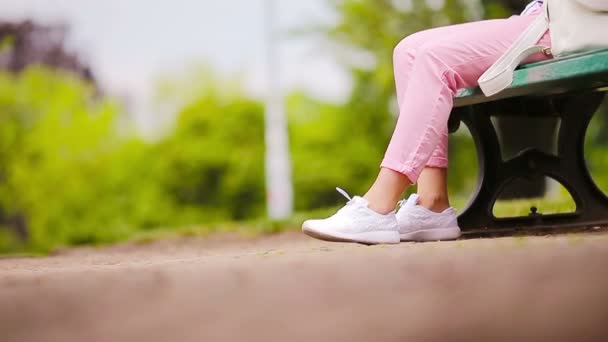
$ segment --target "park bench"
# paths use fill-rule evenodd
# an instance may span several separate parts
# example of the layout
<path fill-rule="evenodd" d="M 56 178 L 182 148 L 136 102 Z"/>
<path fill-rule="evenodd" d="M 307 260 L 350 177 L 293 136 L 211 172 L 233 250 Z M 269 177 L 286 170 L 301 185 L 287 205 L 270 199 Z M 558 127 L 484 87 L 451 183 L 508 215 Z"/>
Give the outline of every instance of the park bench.
<path fill-rule="evenodd" d="M 462 89 L 455 98 L 454 108 L 449 121 L 450 133 L 457 131 L 461 122 L 467 126 L 475 142 L 479 165 L 479 176 L 477 185 L 470 202 L 459 218 L 459 223 L 465 232 L 478 232 L 520 228 L 560 228 L 608 225 L 608 199 L 591 178 L 584 155 L 585 135 L 591 119 L 601 104 L 605 93 L 608 89 L 608 49 L 583 53 L 522 66 L 515 72 L 513 85 L 493 97 L 485 97 L 479 88 Z M 506 185 L 516 179 L 538 180 L 548 176 L 561 183 L 571 195 L 576 207 L 575 212 L 545 215 L 532 208 L 528 216 L 505 218 L 494 217 L 493 209 Z M 543 118 L 556 120 L 558 129 L 554 151 L 542 150 L 534 146 L 528 146 L 512 157 L 504 158 L 499 135 L 491 117 L 515 117 L 526 125 L 526 120 Z"/>

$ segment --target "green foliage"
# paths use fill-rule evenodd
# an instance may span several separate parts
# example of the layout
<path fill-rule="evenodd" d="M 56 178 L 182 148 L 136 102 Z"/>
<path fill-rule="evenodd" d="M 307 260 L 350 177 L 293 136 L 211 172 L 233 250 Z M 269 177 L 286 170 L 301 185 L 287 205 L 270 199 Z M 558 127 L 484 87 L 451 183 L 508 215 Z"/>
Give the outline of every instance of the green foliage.
<path fill-rule="evenodd" d="M 608 176 L 605 171 L 608 169 L 608 154 L 605 152 L 608 145 L 608 96 L 607 96 L 601 106 L 597 114 L 593 117 L 587 133 L 585 149 L 585 157 L 589 167 L 591 170 L 591 175 L 598 186 L 604 193 L 608 193 Z"/>
<path fill-rule="evenodd" d="M 109 243 L 135 237 L 143 241 L 172 232 L 187 235 L 246 228 L 250 232 L 271 232 L 298 226 L 304 215 L 279 223 L 265 221 L 264 156 L 264 118 L 262 102 L 246 95 L 240 88 L 238 79 L 218 79 L 208 68 L 188 67 L 183 75 L 172 75 L 159 81 L 158 106 L 175 110 L 175 121 L 157 142 L 142 141 L 128 126 L 128 117 L 117 103 L 95 91 L 92 86 L 70 74 L 54 72 L 40 67 L 31 67 L 18 74 L 0 73 L 0 252 L 38 251 L 45 252 L 64 245 Z M 332 1 L 338 17 L 337 25 L 325 29 L 326 36 L 343 51 L 344 63 L 350 68 L 354 86 L 348 99 L 342 104 L 325 103 L 296 92 L 287 98 L 296 206 L 297 211 L 316 210 L 321 217 L 345 200 L 333 190 L 337 185 L 357 194 L 363 193 L 376 175 L 396 119 L 392 58 L 392 50 L 399 40 L 411 33 L 428 27 L 462 22 L 471 17 L 462 1 L 446 0 L 444 8 L 432 9 L 423 0 L 412 0 L 410 9 L 397 5 L 399 1 L 379 0 Z M 476 182 L 477 164 L 473 142 L 465 131 L 450 137 L 450 191 L 461 207 Z M 586 150 L 593 168 L 604 171 L 608 166 L 604 151 L 608 139 L 605 107 L 592 126 Z M 500 16 L 506 10 L 497 2 L 486 1 L 487 16 Z M 503 212 L 529 211 L 529 202 L 507 204 Z M 603 189 L 608 189 L 608 177 L 598 173 L 596 179 Z M 28 236 L 24 241 L 18 222 L 23 219 Z M 246 225 L 221 223 L 233 220 L 247 220 Z"/>
<path fill-rule="evenodd" d="M 162 219 L 160 190 L 149 176 L 144 158 L 146 148 L 142 142 L 118 134 L 119 109 L 115 104 L 96 95 L 91 87 L 71 75 L 51 72 L 38 67 L 33 67 L 18 75 L 0 73 L 0 175 L 0 220 L 17 215 L 25 217 L 29 235 L 28 245 L 34 249 L 44 249 L 58 245 L 116 241 L 126 236 L 132 223 L 138 226 L 157 225 Z M 145 204 L 152 201 L 159 201 L 153 209 Z"/>
<path fill-rule="evenodd" d="M 0 54 L 5 53 L 11 49 L 13 47 L 15 39 L 14 36 L 10 35 L 8 35 L 1 39 L 0 40 Z"/>
<path fill-rule="evenodd" d="M 336 105 L 320 103 L 301 94 L 294 94 L 288 100 L 292 152 L 294 175 L 294 185 L 296 196 L 296 208 L 300 210 L 308 210 L 316 208 L 321 208 L 343 202 L 343 198 L 334 191 L 336 186 L 344 187 L 354 193 L 360 193 L 365 190 L 377 170 L 383 151 L 381 144 L 373 143 L 355 123 L 359 119 L 355 113 L 351 113 Z"/>
<path fill-rule="evenodd" d="M 159 142 L 147 143 L 125 128 L 126 117 L 115 103 L 97 94 L 91 86 L 69 74 L 53 72 L 39 67 L 32 67 L 19 74 L 0 73 L 0 208 L 0 251 L 10 251 L 21 248 L 38 251 L 47 251 L 58 246 L 105 243 L 123 240 L 138 232 L 166 226 L 177 226 L 258 217 L 264 210 L 263 161 L 263 108 L 259 102 L 237 94 L 227 96 L 219 92 L 219 84 L 210 83 L 204 93 L 198 94 L 180 107 L 174 130 Z M 13 217 L 24 217 L 28 240 L 20 243 L 14 224 L 10 222 Z"/>
<path fill-rule="evenodd" d="M 264 149 L 263 140 L 264 134 L 263 107 L 259 102 L 240 96 L 223 97 L 212 92 L 205 92 L 187 104 L 180 110 L 174 132 L 165 140 L 160 143 L 158 152 L 162 159 L 163 175 L 162 180 L 177 205 L 198 214 L 194 216 L 206 221 L 221 220 L 236 220 L 258 216 L 264 211 Z"/>

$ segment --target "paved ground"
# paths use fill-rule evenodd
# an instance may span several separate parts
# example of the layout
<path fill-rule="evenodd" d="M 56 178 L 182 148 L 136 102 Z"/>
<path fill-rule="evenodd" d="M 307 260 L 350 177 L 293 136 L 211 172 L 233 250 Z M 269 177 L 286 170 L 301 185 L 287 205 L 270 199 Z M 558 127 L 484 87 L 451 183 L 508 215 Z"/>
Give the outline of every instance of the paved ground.
<path fill-rule="evenodd" d="M 166 241 L 145 245 L 129 245 L 100 249 L 69 250 L 52 257 L 39 259 L 0 259 L 0 341 L 147 341 L 552 341 L 608 341 L 608 233 L 569 236 L 512 238 L 370 247 L 316 242 L 294 233 L 250 241 L 231 237 Z"/>

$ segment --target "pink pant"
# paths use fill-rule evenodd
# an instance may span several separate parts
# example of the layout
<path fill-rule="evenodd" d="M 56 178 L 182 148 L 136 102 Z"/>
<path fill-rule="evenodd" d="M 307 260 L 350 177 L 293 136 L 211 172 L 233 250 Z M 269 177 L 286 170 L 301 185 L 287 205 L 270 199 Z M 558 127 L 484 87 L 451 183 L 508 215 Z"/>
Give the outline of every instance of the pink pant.
<path fill-rule="evenodd" d="M 490 20 L 436 28 L 416 33 L 407 37 L 398 44 L 394 52 L 394 67 L 398 101 L 400 113 L 397 125 L 381 166 L 405 174 L 414 184 L 425 167 L 447 168 L 448 163 L 448 137 L 447 124 L 453 105 L 453 99 L 458 89 L 476 86 L 478 78 L 501 56 L 534 19 L 535 15 L 530 16 L 514 16 L 507 19 Z M 527 62 L 543 60 L 547 56 L 540 54 L 531 57 Z M 541 39 L 540 44 L 550 46 L 550 39 L 548 33 Z"/>

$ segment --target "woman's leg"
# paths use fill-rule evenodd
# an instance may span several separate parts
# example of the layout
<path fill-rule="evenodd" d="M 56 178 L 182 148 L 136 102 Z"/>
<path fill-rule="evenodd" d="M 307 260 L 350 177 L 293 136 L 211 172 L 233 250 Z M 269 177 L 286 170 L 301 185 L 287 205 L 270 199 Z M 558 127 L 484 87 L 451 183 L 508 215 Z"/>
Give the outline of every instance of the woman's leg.
<path fill-rule="evenodd" d="M 418 51 L 416 47 L 420 47 L 437 35 L 450 36 L 451 26 L 447 26 L 424 31 L 408 36 L 399 43 L 394 50 L 393 63 L 398 104 L 400 111 L 403 106 L 403 101 L 409 84 L 410 76 Z M 370 203 L 370 208 L 382 213 L 390 212 L 394 209 L 394 205 L 401 197 L 403 191 L 389 191 L 389 189 L 405 189 L 412 183 L 403 174 L 387 168 L 382 168 L 376 181 L 365 196 Z M 419 190 L 427 190 L 419 192 L 421 205 L 426 206 L 431 197 L 432 191 L 437 189 L 436 184 L 441 184 L 444 178 L 437 179 L 437 177 L 446 174 L 445 180 L 447 181 L 447 172 L 440 170 L 447 168 L 447 148 L 448 134 L 446 130 L 422 174 L 418 182 Z"/>
<path fill-rule="evenodd" d="M 423 171 L 427 166 L 444 170 L 447 166 L 447 123 L 453 104 L 453 99 L 458 89 L 477 85 L 477 80 L 508 48 L 519 35 L 534 20 L 533 16 L 520 17 L 515 16 L 508 19 L 483 21 L 423 31 L 405 39 L 398 45 L 395 51 L 395 73 L 400 114 L 396 128 L 382 164 L 382 169 L 376 181 L 365 196 L 373 210 L 384 213 L 394 210 L 397 200 L 408 185 L 422 180 L 421 191 L 428 198 L 445 196 L 445 171 L 437 171 L 429 170 L 427 175 L 420 178 Z M 547 57 L 543 55 L 537 55 L 529 60 L 540 60 Z M 542 39 L 542 44 L 549 44 L 548 35 Z"/>
<path fill-rule="evenodd" d="M 448 142 L 448 133 L 446 127 L 445 131 L 441 132 L 441 137 L 429 160 L 420 175 L 417 183 L 418 187 L 419 203 L 422 206 L 437 212 L 441 212 L 450 207 L 447 191 Z M 396 47 L 394 51 L 393 60 L 397 97 L 399 108 L 402 108 L 402 103 L 410 78 L 410 73 L 418 51 L 417 49 L 440 34 L 445 40 L 453 34 L 453 26 L 447 26 L 419 32 L 409 36 L 402 40 Z M 396 174 L 393 178 L 405 178 L 400 174 Z M 383 181 L 385 177 L 380 175 L 380 181 Z M 381 189 L 377 185 L 374 189 Z M 380 196 L 381 190 L 376 193 Z M 390 200 L 386 202 L 392 202 L 392 198 Z"/>
<path fill-rule="evenodd" d="M 451 207 L 450 206 L 447 183 L 447 168 L 443 167 L 431 167 L 427 166 L 423 170 L 420 175 L 417 183 L 419 199 L 418 204 L 434 212 L 440 213 Z"/>
<path fill-rule="evenodd" d="M 440 203 L 447 195 L 446 177 L 447 157 L 447 123 L 452 107 L 453 98 L 459 88 L 474 86 L 482 73 L 503 54 L 516 38 L 532 21 L 534 17 L 513 17 L 505 20 L 487 21 L 428 30 L 408 37 L 397 47 L 395 68 L 400 114 L 394 134 L 385 156 L 379 176 L 364 198 L 345 195 L 349 199 L 349 203 L 328 219 L 305 221 L 302 228 L 305 233 L 317 238 L 333 241 L 346 241 L 372 244 L 405 241 L 429 241 L 459 238 L 460 234 L 454 209 L 450 209 L 434 215 L 420 206 L 412 206 L 411 210 L 421 215 L 409 215 L 402 209 L 396 215 L 394 211 L 397 202 L 406 188 L 413 183 L 419 182 L 421 192 L 427 201 Z M 419 201 L 415 197 L 405 205 Z"/>

